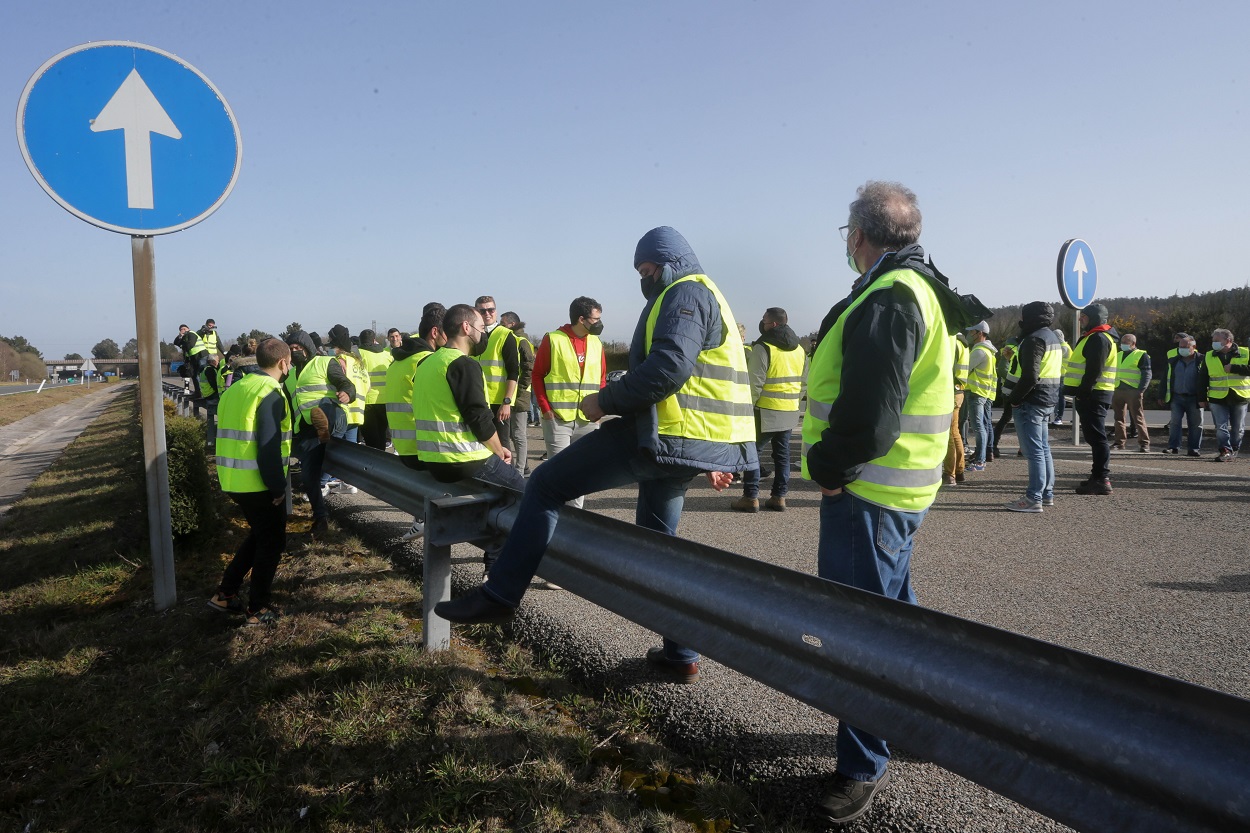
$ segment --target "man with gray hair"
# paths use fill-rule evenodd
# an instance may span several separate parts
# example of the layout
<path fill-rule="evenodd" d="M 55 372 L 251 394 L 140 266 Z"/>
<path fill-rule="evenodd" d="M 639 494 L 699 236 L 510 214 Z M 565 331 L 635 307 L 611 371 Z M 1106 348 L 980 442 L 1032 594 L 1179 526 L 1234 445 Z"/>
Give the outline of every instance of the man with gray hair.
<path fill-rule="evenodd" d="M 1117 386 L 1113 394 L 1112 402 L 1115 428 L 1115 440 L 1110 448 L 1124 450 L 1128 438 L 1135 435 L 1127 429 L 1130 422 L 1135 431 L 1141 452 L 1148 452 L 1150 445 L 1149 432 L 1145 422 L 1143 406 L 1143 396 L 1151 381 L 1152 373 L 1150 357 L 1144 350 L 1137 349 L 1137 340 L 1135 334 L 1125 334 L 1120 337 L 1120 352 L 1118 357 L 1116 378 Z"/>
<path fill-rule="evenodd" d="M 915 535 L 940 486 L 954 399 L 951 381 L 955 358 L 954 335 L 987 314 L 975 299 L 961 300 L 918 245 L 922 219 L 914 193 L 897 183 L 869 182 L 858 190 L 847 224 L 840 229 L 855 280 L 848 296 L 833 307 L 822 323 L 808 378 L 809 411 L 803 423 L 803 478 L 815 481 L 821 489 L 818 576 L 914 605 L 909 563 Z M 864 814 L 887 781 L 890 752 L 885 739 L 841 721 L 836 740 L 837 768 L 831 791 L 817 809 L 823 819 L 842 825 Z"/>
<path fill-rule="evenodd" d="M 1216 428 L 1216 437 L 1219 450 L 1216 462 L 1228 462 L 1237 457 L 1243 436 L 1245 418 L 1250 397 L 1250 370 L 1243 371 L 1250 363 L 1250 349 L 1235 345 L 1233 333 L 1227 329 L 1220 328 L 1213 331 L 1211 347 L 1199 369 L 1199 392 L 1205 390 Z"/>

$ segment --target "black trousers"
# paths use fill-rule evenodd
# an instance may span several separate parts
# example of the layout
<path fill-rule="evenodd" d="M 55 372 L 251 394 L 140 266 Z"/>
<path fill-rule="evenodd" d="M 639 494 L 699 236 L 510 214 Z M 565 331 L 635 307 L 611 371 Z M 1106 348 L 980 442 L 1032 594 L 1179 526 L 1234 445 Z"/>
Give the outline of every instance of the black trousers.
<path fill-rule="evenodd" d="M 239 591 L 247 575 L 252 573 L 248 605 L 249 611 L 256 611 L 269 604 L 273 579 L 286 543 L 286 515 L 284 501 L 274 505 L 272 495 L 267 492 L 229 493 L 231 497 L 242 510 L 251 530 L 224 571 L 219 590 L 223 596 L 233 596 Z"/>
<path fill-rule="evenodd" d="M 384 403 L 375 403 L 364 406 L 364 422 L 361 427 L 360 438 L 366 446 L 380 450 L 385 450 L 388 425 L 386 414 L 386 407 Z"/>
<path fill-rule="evenodd" d="M 1074 399 L 1074 408 L 1079 418 L 1081 430 L 1092 451 L 1092 464 L 1090 480 L 1104 480 L 1110 478 L 1109 460 L 1110 456 L 1110 445 L 1106 431 L 1106 418 L 1109 402 L 1095 396 Z"/>

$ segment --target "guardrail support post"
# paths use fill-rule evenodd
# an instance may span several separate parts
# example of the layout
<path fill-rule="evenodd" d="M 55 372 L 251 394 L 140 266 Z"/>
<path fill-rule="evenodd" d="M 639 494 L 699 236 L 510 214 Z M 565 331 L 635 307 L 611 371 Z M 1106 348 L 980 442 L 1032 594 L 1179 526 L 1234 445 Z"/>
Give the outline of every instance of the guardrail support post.
<path fill-rule="evenodd" d="M 451 627 L 449 622 L 434 614 L 434 606 L 439 602 L 451 599 L 451 546 L 447 544 L 436 544 L 429 538 L 436 516 L 434 501 L 427 498 L 425 512 L 427 536 L 424 542 L 423 563 L 423 641 L 426 652 L 447 650 L 450 646 Z"/>

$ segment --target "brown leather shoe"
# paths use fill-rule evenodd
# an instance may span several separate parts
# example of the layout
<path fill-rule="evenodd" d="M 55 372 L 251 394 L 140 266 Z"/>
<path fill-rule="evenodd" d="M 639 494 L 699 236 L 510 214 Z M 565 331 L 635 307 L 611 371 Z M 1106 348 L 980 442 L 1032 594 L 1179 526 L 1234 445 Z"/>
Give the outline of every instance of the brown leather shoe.
<path fill-rule="evenodd" d="M 757 513 L 759 510 L 759 503 L 757 498 L 749 498 L 744 496 L 734 500 L 731 504 L 731 508 L 736 511 L 750 513 Z"/>
<path fill-rule="evenodd" d="M 682 663 L 668 659 L 665 655 L 663 646 L 657 646 L 648 650 L 646 654 L 646 660 L 648 664 L 662 671 L 666 676 L 671 677 L 671 682 L 682 684 L 689 684 L 696 683 L 699 678 L 698 662 Z"/>
<path fill-rule="evenodd" d="M 310 412 L 310 420 L 320 442 L 325 443 L 331 439 L 331 431 L 328 419 L 320 407 L 314 407 Z"/>
<path fill-rule="evenodd" d="M 768 499 L 765 504 L 765 508 L 772 511 L 783 512 L 787 509 L 785 497 L 781 497 L 773 496 Z"/>

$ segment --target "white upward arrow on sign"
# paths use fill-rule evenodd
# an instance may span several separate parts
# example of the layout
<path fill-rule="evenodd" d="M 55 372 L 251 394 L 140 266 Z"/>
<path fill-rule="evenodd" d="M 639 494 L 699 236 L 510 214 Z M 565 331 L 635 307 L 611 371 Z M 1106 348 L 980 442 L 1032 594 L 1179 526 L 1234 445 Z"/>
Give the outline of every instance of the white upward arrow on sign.
<path fill-rule="evenodd" d="M 154 208 L 150 133 L 156 133 L 179 140 L 183 136 L 135 69 L 133 69 L 90 125 L 93 132 L 102 132 L 120 129 L 124 131 L 128 208 L 149 209 Z"/>
<path fill-rule="evenodd" d="M 1077 295 L 1079 299 L 1084 299 L 1083 281 L 1085 273 L 1089 270 L 1083 256 L 1083 251 L 1078 250 L 1077 257 L 1072 270 L 1077 274 L 1078 280 L 1078 284 Z"/>

